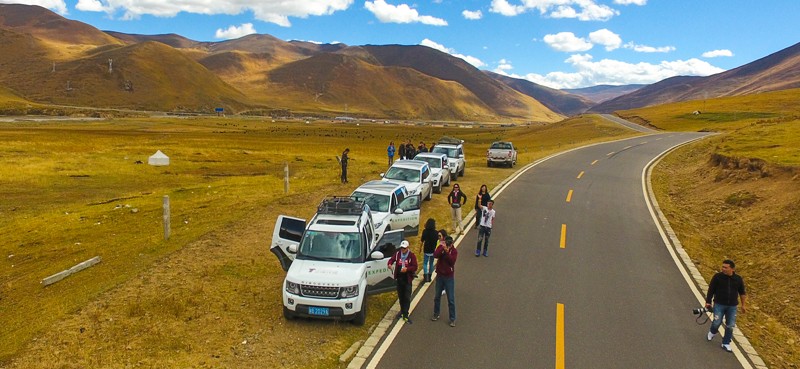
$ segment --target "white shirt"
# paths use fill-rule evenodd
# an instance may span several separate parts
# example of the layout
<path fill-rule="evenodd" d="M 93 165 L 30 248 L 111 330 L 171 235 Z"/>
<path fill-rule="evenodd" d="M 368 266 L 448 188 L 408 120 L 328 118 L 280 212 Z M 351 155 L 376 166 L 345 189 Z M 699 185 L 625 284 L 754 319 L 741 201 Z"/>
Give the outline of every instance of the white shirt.
<path fill-rule="evenodd" d="M 489 210 L 487 206 L 482 206 L 482 212 L 480 220 L 480 226 L 484 226 L 490 228 L 492 228 L 493 223 L 493 219 L 495 218 L 496 213 L 494 209 Z"/>

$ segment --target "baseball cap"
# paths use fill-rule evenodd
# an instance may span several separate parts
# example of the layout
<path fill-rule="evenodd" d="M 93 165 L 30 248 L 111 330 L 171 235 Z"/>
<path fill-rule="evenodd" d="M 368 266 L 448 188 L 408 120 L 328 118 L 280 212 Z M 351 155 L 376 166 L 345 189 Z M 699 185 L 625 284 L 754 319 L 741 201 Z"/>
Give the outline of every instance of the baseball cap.
<path fill-rule="evenodd" d="M 405 240 L 404 240 L 400 243 L 400 247 L 403 248 L 408 248 L 409 246 L 409 242 Z"/>

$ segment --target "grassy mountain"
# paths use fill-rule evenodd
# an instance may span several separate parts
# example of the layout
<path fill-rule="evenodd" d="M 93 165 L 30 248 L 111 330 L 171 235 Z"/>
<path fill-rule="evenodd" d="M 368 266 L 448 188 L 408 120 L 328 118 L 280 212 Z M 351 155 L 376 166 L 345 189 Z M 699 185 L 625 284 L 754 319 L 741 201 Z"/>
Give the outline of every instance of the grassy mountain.
<path fill-rule="evenodd" d="M 581 96 L 586 98 L 593 102 L 593 105 L 633 92 L 645 86 L 642 84 L 632 84 L 628 85 L 622 85 L 618 86 L 608 85 L 598 85 L 584 88 L 570 89 L 562 89 L 562 91 Z"/>
<path fill-rule="evenodd" d="M 738 96 L 763 92 L 791 89 L 800 87 L 800 42 L 792 46 L 737 68 L 707 77 L 673 77 L 645 87 L 632 93 L 599 104 L 589 110 L 596 112 L 608 112 L 656 105 L 674 102 L 730 96 Z"/>
<path fill-rule="evenodd" d="M 175 48 L 198 48 L 202 47 L 204 43 L 192 40 L 176 34 L 145 35 L 137 34 L 129 34 L 111 31 L 103 31 L 107 34 L 127 44 L 133 44 L 150 41 L 156 41 Z"/>
<path fill-rule="evenodd" d="M 577 115 L 589 109 L 594 103 L 585 97 L 569 93 L 537 84 L 526 80 L 514 78 L 487 71 L 483 71 L 490 77 L 503 83 L 524 94 L 532 97 L 554 112 L 567 116 Z"/>

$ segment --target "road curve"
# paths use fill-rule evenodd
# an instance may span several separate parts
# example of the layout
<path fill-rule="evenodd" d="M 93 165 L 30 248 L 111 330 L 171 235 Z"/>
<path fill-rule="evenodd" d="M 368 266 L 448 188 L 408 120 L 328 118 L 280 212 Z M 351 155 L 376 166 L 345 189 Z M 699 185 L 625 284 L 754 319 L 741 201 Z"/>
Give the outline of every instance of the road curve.
<path fill-rule="evenodd" d="M 459 259 L 456 270 L 457 328 L 448 327 L 446 319 L 430 321 L 433 303 L 432 288 L 427 290 L 411 315 L 415 324 L 405 325 L 379 359 L 369 361 L 369 367 L 392 368 L 403 366 L 426 368 L 628 368 L 743 368 L 734 355 L 721 350 L 719 334 L 712 343 L 705 340 L 708 324 L 698 326 L 691 312 L 698 302 L 669 254 L 649 213 L 641 183 L 643 169 L 651 160 L 670 148 L 701 137 L 704 133 L 660 133 L 586 147 L 562 154 L 539 164 L 516 179 L 496 198 L 497 220 L 491 239 L 490 256 L 475 258 L 476 232 L 469 232 L 459 247 Z M 446 316 L 446 301 L 443 297 L 442 318 Z"/>

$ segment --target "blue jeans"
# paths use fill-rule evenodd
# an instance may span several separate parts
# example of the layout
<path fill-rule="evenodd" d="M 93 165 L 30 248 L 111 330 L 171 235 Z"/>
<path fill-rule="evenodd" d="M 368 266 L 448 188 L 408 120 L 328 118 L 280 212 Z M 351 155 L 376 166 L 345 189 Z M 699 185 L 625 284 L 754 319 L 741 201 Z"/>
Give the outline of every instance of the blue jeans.
<path fill-rule="evenodd" d="M 479 226 L 476 254 L 481 250 L 481 245 L 483 242 L 483 252 L 485 256 L 488 252 L 489 240 L 491 233 L 492 227 Z"/>
<path fill-rule="evenodd" d="M 423 270 L 424 274 L 432 274 L 434 266 L 434 260 L 433 253 L 424 253 Z"/>
<path fill-rule="evenodd" d="M 713 334 L 717 334 L 722 321 L 724 315 L 725 318 L 725 332 L 722 343 L 727 344 L 731 344 L 737 313 L 737 306 L 723 305 L 715 303 L 713 307 L 713 319 L 711 324 L 710 331 Z"/>
<path fill-rule="evenodd" d="M 436 284 L 434 300 L 434 315 L 439 316 L 440 314 L 441 298 L 443 289 L 447 295 L 449 316 L 450 321 L 456 321 L 456 312 L 454 290 L 454 277 L 447 278 L 439 276 L 436 280 Z"/>

